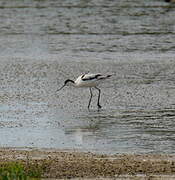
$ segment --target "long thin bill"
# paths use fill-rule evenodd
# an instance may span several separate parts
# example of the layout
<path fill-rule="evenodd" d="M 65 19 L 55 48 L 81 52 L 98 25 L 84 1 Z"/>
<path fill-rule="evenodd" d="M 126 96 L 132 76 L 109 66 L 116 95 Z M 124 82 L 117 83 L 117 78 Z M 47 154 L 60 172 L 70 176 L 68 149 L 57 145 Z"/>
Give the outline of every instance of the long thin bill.
<path fill-rule="evenodd" d="M 64 87 L 66 86 L 64 84 L 63 86 L 56 91 L 56 92 L 59 91 Z"/>

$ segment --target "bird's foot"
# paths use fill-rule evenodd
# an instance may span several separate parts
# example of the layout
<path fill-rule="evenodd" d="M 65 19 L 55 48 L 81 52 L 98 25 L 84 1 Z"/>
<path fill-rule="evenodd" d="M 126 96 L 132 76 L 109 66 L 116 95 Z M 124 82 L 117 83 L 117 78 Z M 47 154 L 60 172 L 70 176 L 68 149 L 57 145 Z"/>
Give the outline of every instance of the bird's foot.
<path fill-rule="evenodd" d="M 98 108 L 98 110 L 102 108 L 103 107 L 99 104 L 97 104 Z"/>

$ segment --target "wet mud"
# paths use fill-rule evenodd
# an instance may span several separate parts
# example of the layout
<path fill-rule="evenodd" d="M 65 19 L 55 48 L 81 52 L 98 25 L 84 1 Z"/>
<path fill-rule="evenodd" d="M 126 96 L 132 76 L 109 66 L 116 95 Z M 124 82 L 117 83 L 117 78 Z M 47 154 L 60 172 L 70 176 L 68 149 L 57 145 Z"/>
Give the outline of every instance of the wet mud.
<path fill-rule="evenodd" d="M 29 147 L 75 149 L 104 153 L 124 153 L 134 152 L 151 153 L 174 153 L 174 121 L 175 113 L 174 109 L 175 105 L 174 88 L 174 63 L 170 60 L 165 63 L 159 60 L 159 62 L 151 61 L 140 61 L 132 63 L 116 62 L 111 61 L 98 63 L 98 61 L 92 62 L 87 61 L 85 62 L 74 63 L 70 61 L 65 62 L 61 62 L 55 59 L 51 62 L 43 61 L 35 62 L 27 60 L 23 61 L 17 59 L 13 62 L 9 60 L 1 64 L 1 85 L 0 100 L 1 104 L 0 111 L 1 118 L 0 122 L 1 132 L 0 130 L 1 139 L 0 143 L 1 147 Z M 74 79 L 79 75 L 88 69 L 91 72 L 111 73 L 113 75 L 110 80 L 100 86 L 102 91 L 101 100 L 102 110 L 98 111 L 96 106 L 97 96 L 97 92 L 93 91 L 94 95 L 90 111 L 88 111 L 87 106 L 90 94 L 88 89 L 78 89 L 71 87 L 67 87 L 59 92 L 56 91 L 68 77 Z"/>

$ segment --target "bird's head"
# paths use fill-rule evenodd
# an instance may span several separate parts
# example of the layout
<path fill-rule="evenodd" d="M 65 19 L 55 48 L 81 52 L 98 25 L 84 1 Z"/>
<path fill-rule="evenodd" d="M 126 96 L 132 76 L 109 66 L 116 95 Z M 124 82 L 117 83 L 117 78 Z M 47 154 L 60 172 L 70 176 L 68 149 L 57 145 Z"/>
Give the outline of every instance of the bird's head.
<path fill-rule="evenodd" d="M 74 81 L 69 79 L 67 79 L 66 81 L 65 79 L 64 85 L 60 88 L 56 91 L 60 91 L 63 87 L 68 86 L 74 84 Z"/>

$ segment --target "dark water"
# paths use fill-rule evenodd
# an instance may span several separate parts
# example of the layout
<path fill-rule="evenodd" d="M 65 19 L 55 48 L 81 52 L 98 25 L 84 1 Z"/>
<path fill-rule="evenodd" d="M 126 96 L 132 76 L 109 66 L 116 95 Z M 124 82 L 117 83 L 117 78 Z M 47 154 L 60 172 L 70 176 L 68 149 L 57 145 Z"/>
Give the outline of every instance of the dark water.
<path fill-rule="evenodd" d="M 0 0 L 0 82 L 0 147 L 22 147 L 43 148 L 74 149 L 104 153 L 175 153 L 175 20 L 175 5 L 170 5 L 160 0 L 120 0 L 116 1 L 80 0 L 55 1 L 43 0 L 34 1 L 8 0 L 1 1 Z M 98 112 L 96 106 L 97 94 L 95 90 L 91 111 L 86 110 L 89 96 L 89 89 L 75 89 L 69 86 L 60 92 L 55 92 L 67 78 L 74 78 L 85 72 L 113 73 L 113 77 L 107 82 L 102 85 L 102 95 L 101 102 L 103 109 Z"/>

